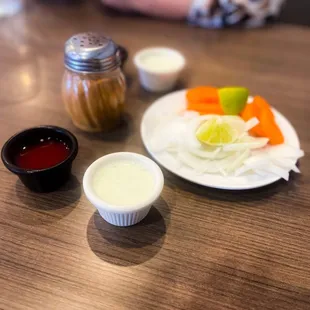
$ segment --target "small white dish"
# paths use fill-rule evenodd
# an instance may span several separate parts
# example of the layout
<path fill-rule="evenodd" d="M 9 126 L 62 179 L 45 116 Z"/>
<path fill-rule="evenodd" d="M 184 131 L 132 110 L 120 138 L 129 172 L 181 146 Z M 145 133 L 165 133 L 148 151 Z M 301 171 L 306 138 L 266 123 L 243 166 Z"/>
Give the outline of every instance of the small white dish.
<path fill-rule="evenodd" d="M 144 156 L 139 154 L 126 152 L 121 152 L 117 153 L 114 153 L 101 157 L 90 165 L 86 171 L 83 178 L 83 185 L 84 191 L 89 201 L 95 206 L 102 217 L 111 224 L 117 226 L 130 226 L 138 223 L 147 215 L 152 205 L 159 197 L 162 191 L 164 183 L 164 178 L 161 170 L 155 162 Z M 149 172 L 153 179 L 153 187 L 151 193 L 142 201 L 129 205 L 123 205 L 111 204 L 110 202 L 106 201 L 95 192 L 94 179 L 98 170 L 111 164 L 126 160 L 130 161 L 142 167 Z M 123 194 L 120 189 L 119 195 Z"/>
<path fill-rule="evenodd" d="M 147 90 L 154 92 L 162 92 L 170 90 L 175 86 L 181 73 L 185 66 L 186 61 L 184 57 L 181 53 L 176 50 L 170 48 L 164 47 L 155 47 L 151 48 L 147 48 L 140 51 L 135 55 L 134 59 L 134 63 L 138 70 L 139 77 L 141 85 Z"/>
<path fill-rule="evenodd" d="M 152 157 L 163 167 L 174 174 L 184 179 L 200 185 L 214 188 L 230 190 L 244 190 L 262 187 L 277 181 L 281 178 L 270 173 L 265 176 L 254 175 L 232 176 L 223 176 L 219 174 L 203 174 L 203 175 L 195 173 L 190 169 L 184 166 L 180 167 L 177 158 L 168 155 L 164 153 L 160 153 L 152 152 L 151 144 L 153 132 L 158 125 L 158 123 L 163 116 L 176 115 L 181 111 L 186 110 L 186 90 L 173 92 L 158 99 L 150 106 L 143 116 L 141 126 L 141 134 L 144 145 Z M 276 121 L 284 136 L 286 143 L 294 147 L 299 148 L 300 144 L 296 131 L 289 121 L 280 113 L 277 110 L 273 109 Z M 252 99 L 250 96 L 249 103 Z"/>

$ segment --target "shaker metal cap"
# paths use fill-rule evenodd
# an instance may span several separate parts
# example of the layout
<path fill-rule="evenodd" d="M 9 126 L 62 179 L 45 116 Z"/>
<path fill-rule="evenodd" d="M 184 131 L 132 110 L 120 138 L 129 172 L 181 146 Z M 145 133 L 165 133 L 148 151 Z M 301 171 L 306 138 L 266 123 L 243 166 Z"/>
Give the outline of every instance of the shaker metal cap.
<path fill-rule="evenodd" d="M 65 66 L 69 69 L 80 72 L 106 72 L 113 71 L 121 65 L 121 59 L 118 47 L 111 39 L 101 34 L 89 32 L 85 33 L 81 33 L 73 36 L 65 43 L 65 59 L 64 57 Z"/>

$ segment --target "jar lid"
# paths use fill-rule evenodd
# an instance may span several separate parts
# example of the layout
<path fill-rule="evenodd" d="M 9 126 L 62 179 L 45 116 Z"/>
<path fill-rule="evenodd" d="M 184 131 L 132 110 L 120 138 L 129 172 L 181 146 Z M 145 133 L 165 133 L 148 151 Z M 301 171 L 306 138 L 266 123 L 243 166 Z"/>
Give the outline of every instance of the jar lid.
<path fill-rule="evenodd" d="M 64 61 L 66 67 L 74 71 L 83 72 L 106 72 L 113 71 L 121 65 L 121 59 L 119 50 L 117 45 L 109 38 L 97 33 L 88 32 L 86 33 L 81 33 L 73 36 L 65 43 L 65 56 Z"/>

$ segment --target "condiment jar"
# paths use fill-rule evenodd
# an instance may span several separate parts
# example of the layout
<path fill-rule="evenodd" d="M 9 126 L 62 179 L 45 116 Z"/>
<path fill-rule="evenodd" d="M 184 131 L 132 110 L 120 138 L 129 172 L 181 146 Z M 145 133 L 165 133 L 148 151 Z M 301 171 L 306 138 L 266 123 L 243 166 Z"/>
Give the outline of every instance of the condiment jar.
<path fill-rule="evenodd" d="M 62 90 L 63 100 L 67 111 L 76 127 L 88 132 L 95 132 L 108 131 L 114 128 L 120 124 L 124 107 L 126 87 L 125 78 L 120 67 L 121 65 L 121 59 L 120 52 L 117 45 L 109 38 L 97 33 L 82 33 L 73 36 L 65 43 L 65 56 L 64 61 L 66 70 L 63 79 Z"/>

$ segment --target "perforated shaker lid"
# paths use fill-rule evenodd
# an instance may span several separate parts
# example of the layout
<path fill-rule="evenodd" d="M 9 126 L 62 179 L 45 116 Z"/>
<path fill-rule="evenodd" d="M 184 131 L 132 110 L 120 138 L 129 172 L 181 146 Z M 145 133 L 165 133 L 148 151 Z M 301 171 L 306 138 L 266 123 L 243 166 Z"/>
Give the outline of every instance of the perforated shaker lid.
<path fill-rule="evenodd" d="M 86 33 L 82 33 L 75 35 L 68 40 L 65 45 L 65 57 L 64 61 L 66 67 L 72 70 L 80 72 L 106 72 L 111 71 L 117 68 L 121 65 L 121 59 L 119 50 L 117 45 L 109 38 L 97 33 L 88 32 Z"/>

